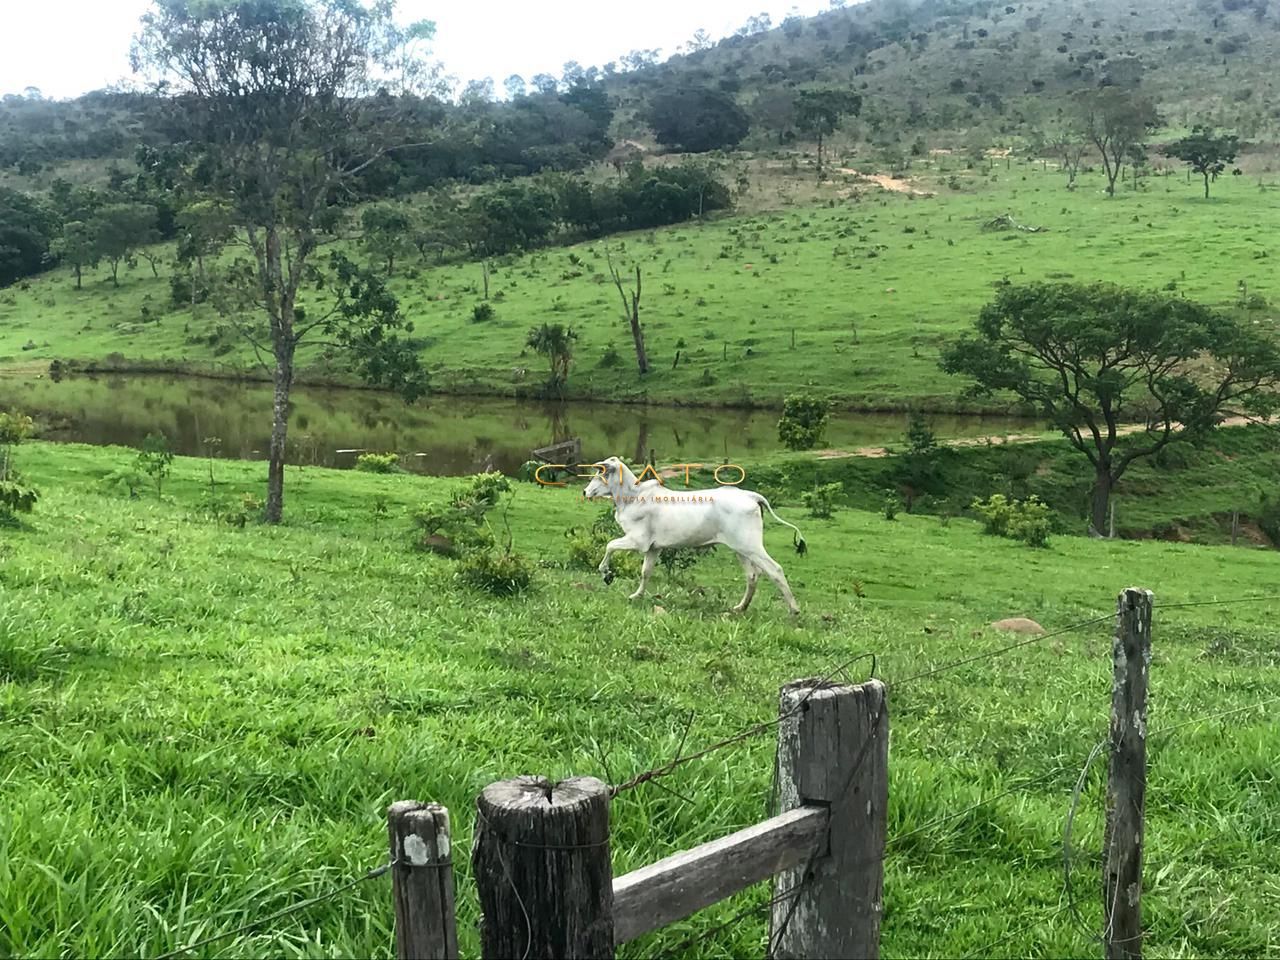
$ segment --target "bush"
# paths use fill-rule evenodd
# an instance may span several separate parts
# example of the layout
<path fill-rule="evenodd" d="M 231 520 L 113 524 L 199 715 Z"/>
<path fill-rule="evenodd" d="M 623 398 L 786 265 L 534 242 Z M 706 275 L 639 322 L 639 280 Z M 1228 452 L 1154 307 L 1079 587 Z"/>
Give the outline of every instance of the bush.
<path fill-rule="evenodd" d="M 898 513 L 902 506 L 901 500 L 897 494 L 891 492 L 887 494 L 882 506 L 882 513 L 886 521 L 895 521 Z"/>
<path fill-rule="evenodd" d="M 12 523 L 19 512 L 30 513 L 39 498 L 38 491 L 26 485 L 14 465 L 13 449 L 30 436 L 34 430 L 34 424 L 31 417 L 20 414 L 0 413 L 0 520 Z"/>
<path fill-rule="evenodd" d="M 385 474 L 396 472 L 398 468 L 399 456 L 394 453 L 379 454 L 373 453 L 363 453 L 356 459 L 355 470 L 372 473 Z"/>
<path fill-rule="evenodd" d="M 565 536 L 569 543 L 567 565 L 571 568 L 597 571 L 607 543 L 623 534 L 613 514 L 613 510 L 610 506 L 604 510 L 589 527 L 575 526 L 565 531 Z M 640 557 L 633 552 L 615 553 L 611 559 L 611 568 L 615 574 L 625 576 L 638 576 L 640 568 Z"/>
<path fill-rule="evenodd" d="M 605 351 L 600 361 L 599 366 L 603 368 L 613 368 L 621 365 L 622 361 L 621 356 L 615 346 L 610 344 Z"/>
<path fill-rule="evenodd" d="M 148 433 L 136 458 L 136 469 L 151 477 L 156 486 L 157 497 L 161 496 L 163 480 L 168 476 L 174 457 L 167 438 L 163 433 L 155 434 Z"/>
<path fill-rule="evenodd" d="M 491 321 L 495 316 L 495 311 L 492 305 L 486 302 L 482 302 L 473 306 L 472 317 L 472 322 L 477 323 L 482 323 Z"/>
<path fill-rule="evenodd" d="M 660 552 L 658 561 L 668 576 L 673 578 L 678 574 L 690 569 L 706 556 L 714 550 L 714 546 L 666 549 Z"/>
<path fill-rule="evenodd" d="M 1260 499 L 1259 512 L 1257 518 L 1257 525 L 1275 546 L 1280 546 L 1280 497 L 1275 498 L 1263 493 Z"/>
<path fill-rule="evenodd" d="M 514 596 L 527 590 L 531 584 L 533 572 L 531 565 L 520 555 L 508 552 L 500 554 L 489 548 L 471 554 L 462 560 L 459 566 L 459 576 L 467 584 L 495 596 Z"/>
<path fill-rule="evenodd" d="M 495 538 L 486 521 L 486 514 L 498 501 L 501 494 L 510 490 L 510 481 L 500 473 L 490 472 L 474 476 L 468 484 L 455 488 L 446 504 L 429 502 L 415 510 L 412 517 L 416 529 L 415 546 L 419 549 L 454 557 L 474 551 L 491 550 L 495 543 Z"/>
<path fill-rule="evenodd" d="M 456 489 L 454 497 L 455 502 L 467 501 L 486 504 L 490 507 L 496 504 L 501 494 L 510 491 L 511 487 L 509 480 L 499 472 L 493 471 L 473 476 L 469 485 Z"/>
<path fill-rule="evenodd" d="M 831 518 L 836 511 L 837 500 L 843 495 L 843 485 L 837 482 L 820 485 L 802 495 L 803 502 L 812 517 L 823 519 Z"/>
<path fill-rule="evenodd" d="M 794 394 L 785 398 L 782 416 L 778 423 L 779 437 L 782 443 L 792 450 L 809 450 L 821 442 L 828 419 L 829 401 L 806 394 Z"/>
<path fill-rule="evenodd" d="M 110 490 L 125 492 L 132 498 L 137 498 L 138 490 L 147 483 L 147 477 L 135 462 L 120 467 L 103 476 L 99 482 Z"/>
<path fill-rule="evenodd" d="M 1033 547 L 1046 547 L 1052 527 L 1049 507 L 1033 496 L 1025 500 L 1012 500 L 1001 494 L 994 494 L 986 500 L 975 499 L 971 507 L 982 519 L 984 530 L 989 534 L 1022 541 Z"/>

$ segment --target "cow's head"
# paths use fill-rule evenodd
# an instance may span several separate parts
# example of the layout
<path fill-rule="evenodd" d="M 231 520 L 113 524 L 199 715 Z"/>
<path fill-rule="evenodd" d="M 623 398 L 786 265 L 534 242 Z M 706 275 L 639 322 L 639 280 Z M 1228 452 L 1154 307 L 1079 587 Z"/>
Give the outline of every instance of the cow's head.
<path fill-rule="evenodd" d="M 588 499 L 611 497 L 615 488 L 619 485 L 621 474 L 622 464 L 619 458 L 615 456 L 592 465 L 596 471 L 583 492 L 583 496 Z"/>

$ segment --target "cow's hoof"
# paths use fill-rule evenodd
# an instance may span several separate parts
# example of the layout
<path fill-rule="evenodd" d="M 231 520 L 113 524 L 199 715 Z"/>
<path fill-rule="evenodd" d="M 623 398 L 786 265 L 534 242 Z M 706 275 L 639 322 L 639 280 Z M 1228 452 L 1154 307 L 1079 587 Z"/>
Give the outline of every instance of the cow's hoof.
<path fill-rule="evenodd" d="M 603 573 L 602 577 L 603 581 L 606 585 L 610 585 L 613 581 L 616 575 L 610 570 Z"/>

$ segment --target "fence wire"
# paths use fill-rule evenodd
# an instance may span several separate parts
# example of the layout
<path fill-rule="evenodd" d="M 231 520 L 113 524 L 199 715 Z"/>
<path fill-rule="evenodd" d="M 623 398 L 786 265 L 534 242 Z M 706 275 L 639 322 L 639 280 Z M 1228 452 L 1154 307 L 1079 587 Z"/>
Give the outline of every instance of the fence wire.
<path fill-rule="evenodd" d="M 269 915 L 250 922 L 234 929 L 210 936 L 157 956 L 154 960 L 171 960 L 198 948 L 250 932 L 273 921 L 292 915 L 315 905 L 332 900 L 366 881 L 380 877 L 389 872 L 396 864 L 395 860 L 372 869 L 325 894 L 305 900 Z M 452 866 L 441 862 L 440 867 Z"/>
<path fill-rule="evenodd" d="M 660 781 L 682 766 L 727 748 L 735 747 L 773 729 L 800 710 L 815 691 L 827 687 L 836 675 L 853 684 L 847 670 L 858 661 L 871 660 L 868 679 L 876 678 L 878 658 L 874 652 L 861 652 L 839 663 L 813 682 L 808 693 L 790 710 L 772 719 L 753 724 L 723 739 L 686 754 L 682 752 L 695 716 L 690 715 L 674 758 L 610 787 L 611 797 L 649 783 L 688 801 Z M 810 856 L 796 883 L 759 904 L 752 904 L 720 923 L 662 951 L 662 957 L 678 954 L 715 936 L 753 914 L 789 900 L 788 909 L 778 927 L 770 929 L 769 951 L 776 949 L 795 914 L 805 887 L 811 882 L 817 851 Z M 891 691 L 983 661 L 1000 658 L 1017 650 L 1115 619 L 1115 613 L 1083 619 L 1062 628 L 971 655 L 889 682 L 872 726 L 873 733 L 879 726 Z M 219 934 L 215 934 L 157 956 L 154 960 L 173 960 L 199 948 L 251 932 L 263 926 L 341 896 L 362 883 L 385 875 L 397 864 L 389 862 L 372 869 L 329 891 Z M 1072 882 L 1072 830 L 1090 768 L 1109 741 L 1105 739 L 1093 747 L 1076 781 L 1065 822 L 1062 847 L 1065 903 L 1042 920 L 1047 923 L 1068 912 L 1081 933 L 1098 942 L 1106 936 L 1094 933 L 1080 915 Z M 982 807 L 1058 777 L 1067 769 L 1059 767 L 986 797 L 962 809 L 937 818 L 886 840 L 886 851 L 877 862 L 882 862 L 891 846 L 973 812 Z M 1148 734 L 1148 742 L 1198 724 L 1252 711 L 1280 702 L 1280 694 L 1247 705 L 1186 720 Z M 1280 595 L 1260 596 L 1153 604 L 1154 610 L 1280 602 Z M 875 739 L 867 738 L 843 786 L 841 796 L 849 790 Z M 1015 929 L 969 956 L 973 958 L 987 957 L 996 948 L 1025 933 L 1025 929 Z M 769 804 L 771 810 L 777 795 L 777 764 Z"/>

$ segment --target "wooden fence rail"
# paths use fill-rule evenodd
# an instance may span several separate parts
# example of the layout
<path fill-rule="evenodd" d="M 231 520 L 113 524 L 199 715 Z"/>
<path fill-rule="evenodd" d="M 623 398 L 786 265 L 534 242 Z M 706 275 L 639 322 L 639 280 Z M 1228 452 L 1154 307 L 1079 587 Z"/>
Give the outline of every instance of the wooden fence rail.
<path fill-rule="evenodd" d="M 876 679 L 852 686 L 809 679 L 783 685 L 779 697 L 777 765 L 781 814 L 614 878 L 610 853 L 610 787 L 593 777 L 575 777 L 555 784 L 543 777 L 524 776 L 491 784 L 478 797 L 472 863 L 481 911 L 481 949 L 484 960 L 551 960 L 613 957 L 617 946 L 683 919 L 772 876 L 768 953 L 770 958 L 878 958 L 883 907 L 883 861 L 887 829 L 889 717 L 886 686 Z M 1131 588 L 1119 595 L 1113 651 L 1113 694 L 1104 877 L 1105 957 L 1132 960 L 1141 956 L 1141 887 L 1147 683 L 1151 648 L 1152 594 Z M 402 800 L 387 811 L 396 918 L 396 953 L 400 960 L 457 959 L 449 818 L 444 807 Z"/>

